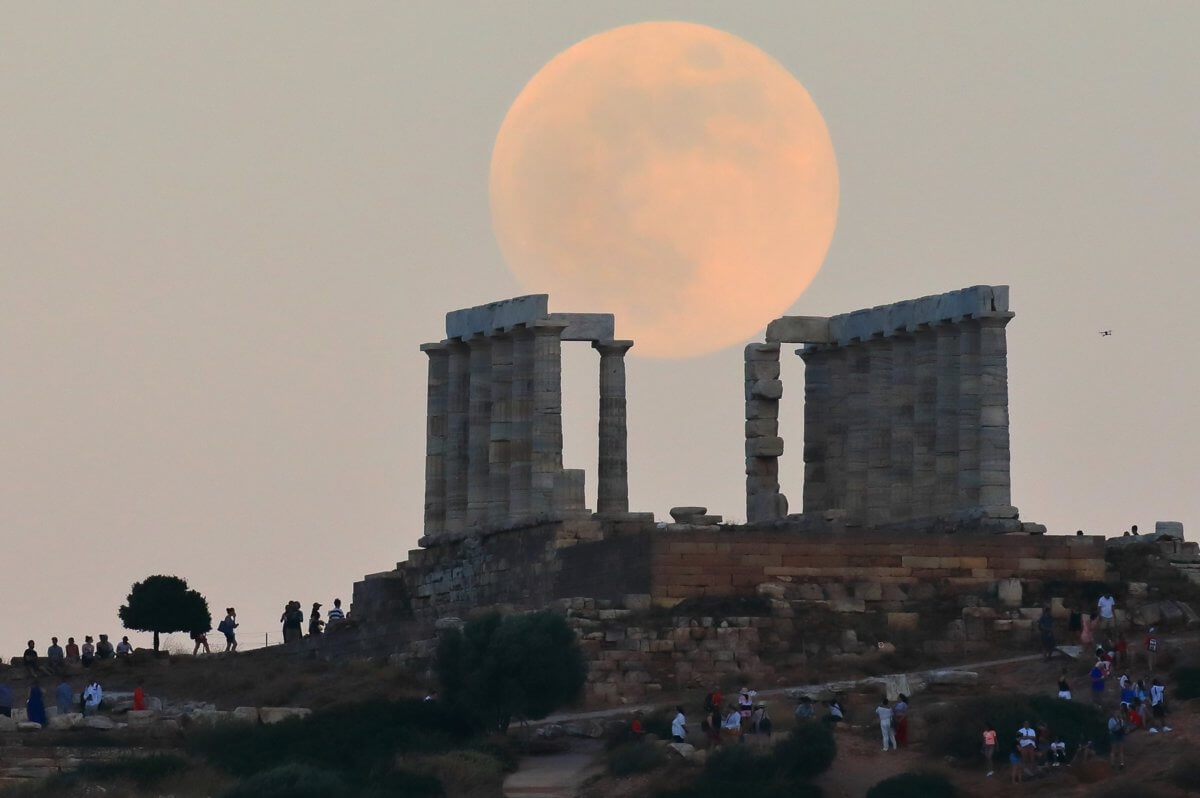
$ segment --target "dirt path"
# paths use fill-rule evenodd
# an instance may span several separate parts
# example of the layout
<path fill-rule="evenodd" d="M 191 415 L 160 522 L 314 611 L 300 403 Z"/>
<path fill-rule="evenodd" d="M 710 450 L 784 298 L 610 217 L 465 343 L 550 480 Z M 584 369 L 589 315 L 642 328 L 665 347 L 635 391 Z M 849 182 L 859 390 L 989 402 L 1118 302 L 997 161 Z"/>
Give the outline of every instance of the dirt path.
<path fill-rule="evenodd" d="M 519 761 L 518 770 L 507 777 L 503 784 L 503 795 L 507 798 L 574 798 L 583 782 L 599 768 L 595 760 L 604 747 L 597 741 L 577 744 L 573 750 L 561 753 L 524 757 Z"/>

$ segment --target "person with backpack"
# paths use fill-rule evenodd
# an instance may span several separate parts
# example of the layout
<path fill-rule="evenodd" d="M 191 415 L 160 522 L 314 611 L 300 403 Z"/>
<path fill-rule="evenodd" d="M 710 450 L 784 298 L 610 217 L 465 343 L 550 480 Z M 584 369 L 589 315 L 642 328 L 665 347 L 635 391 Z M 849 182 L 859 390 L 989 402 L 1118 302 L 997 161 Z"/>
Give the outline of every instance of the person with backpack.
<path fill-rule="evenodd" d="M 238 626 L 236 619 L 236 610 L 232 606 L 226 609 L 226 617 L 219 623 L 217 629 L 226 637 L 226 653 L 231 653 L 237 651 L 237 644 L 235 631 Z"/>
<path fill-rule="evenodd" d="M 1110 741 L 1110 765 L 1115 768 L 1124 769 L 1125 765 L 1124 749 L 1125 735 L 1125 722 L 1120 709 L 1115 709 L 1109 717 L 1107 723 Z"/>
<path fill-rule="evenodd" d="M 1148 732 L 1153 734 L 1160 731 L 1167 732 L 1172 730 L 1170 726 L 1165 724 L 1166 705 L 1165 698 L 1165 688 L 1159 679 L 1155 677 L 1152 681 L 1150 689 L 1151 712 L 1152 718 L 1148 725 Z"/>
<path fill-rule="evenodd" d="M 1148 670 L 1151 674 L 1154 672 L 1157 656 L 1160 646 L 1160 642 L 1156 632 L 1156 627 L 1150 626 L 1144 644 L 1146 655 Z"/>

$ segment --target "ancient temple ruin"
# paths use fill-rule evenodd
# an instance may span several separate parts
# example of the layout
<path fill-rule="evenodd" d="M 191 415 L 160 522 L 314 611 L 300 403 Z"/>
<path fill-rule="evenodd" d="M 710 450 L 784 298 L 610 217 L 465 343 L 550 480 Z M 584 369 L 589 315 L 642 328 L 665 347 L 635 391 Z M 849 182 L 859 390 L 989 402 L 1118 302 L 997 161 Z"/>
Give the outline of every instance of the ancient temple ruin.
<path fill-rule="evenodd" d="M 600 313 L 549 313 L 547 294 L 524 296 L 447 313 L 445 340 L 420 346 L 429 358 L 424 543 L 471 530 L 497 529 L 592 515 L 585 507 L 584 470 L 563 467 L 561 347 L 563 341 L 588 341 L 599 354 L 599 446 L 597 512 L 601 515 L 619 515 L 628 512 L 626 399 L 624 356 L 634 342 L 614 339 L 614 316 Z"/>

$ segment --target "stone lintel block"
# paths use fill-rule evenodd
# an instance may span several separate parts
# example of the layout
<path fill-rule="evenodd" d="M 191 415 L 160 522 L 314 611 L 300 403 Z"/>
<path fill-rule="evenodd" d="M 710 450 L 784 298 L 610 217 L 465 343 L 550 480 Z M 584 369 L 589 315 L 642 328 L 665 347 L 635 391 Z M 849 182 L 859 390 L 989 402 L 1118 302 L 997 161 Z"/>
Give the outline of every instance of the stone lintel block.
<path fill-rule="evenodd" d="M 550 313 L 548 319 L 565 323 L 561 338 L 565 341 L 606 341 L 614 339 L 615 325 L 614 315 L 605 313 Z"/>
<path fill-rule="evenodd" d="M 449 312 L 446 315 L 446 333 L 448 338 L 461 338 L 465 339 L 478 334 L 489 334 L 495 330 L 508 328 L 520 324 L 528 324 L 548 317 L 548 294 L 536 294 L 522 296 Z"/>
<path fill-rule="evenodd" d="M 745 346 L 744 351 L 744 358 L 746 362 L 755 361 L 779 361 L 780 347 L 778 343 L 752 343 Z"/>
<path fill-rule="evenodd" d="M 769 342 L 784 343 L 831 343 L 830 332 L 830 319 L 826 317 L 802 316 L 784 316 L 769 323 L 766 330 L 765 340 Z"/>
<path fill-rule="evenodd" d="M 678 506 L 670 509 L 670 515 L 677 523 L 685 523 L 692 517 L 705 515 L 707 512 L 707 507 L 699 506 Z"/>
<path fill-rule="evenodd" d="M 782 437 L 771 437 L 751 438 L 746 440 L 746 457 L 773 458 L 782 456 L 784 449 L 784 442 Z"/>

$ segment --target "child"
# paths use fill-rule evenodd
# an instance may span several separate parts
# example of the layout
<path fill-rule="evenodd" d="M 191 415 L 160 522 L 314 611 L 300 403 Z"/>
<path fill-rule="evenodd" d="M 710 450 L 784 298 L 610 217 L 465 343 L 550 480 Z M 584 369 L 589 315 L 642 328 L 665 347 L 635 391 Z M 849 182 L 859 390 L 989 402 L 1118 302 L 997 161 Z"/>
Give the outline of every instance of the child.
<path fill-rule="evenodd" d="M 1023 781 L 1023 773 L 1022 758 L 1015 744 L 1013 749 L 1009 755 L 1009 759 L 1011 767 L 1011 779 L 1012 783 L 1019 783 Z"/>
<path fill-rule="evenodd" d="M 983 727 L 982 733 L 983 743 L 982 751 L 987 769 L 986 776 L 989 777 L 994 774 L 994 756 L 996 744 L 996 738 L 997 734 L 993 726 L 990 722 L 986 722 Z"/>
<path fill-rule="evenodd" d="M 1049 761 L 1052 767 L 1058 767 L 1066 763 L 1066 749 L 1065 742 L 1059 734 L 1050 744 L 1049 749 Z"/>

